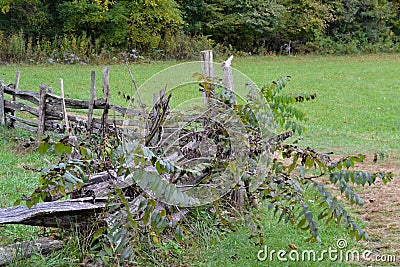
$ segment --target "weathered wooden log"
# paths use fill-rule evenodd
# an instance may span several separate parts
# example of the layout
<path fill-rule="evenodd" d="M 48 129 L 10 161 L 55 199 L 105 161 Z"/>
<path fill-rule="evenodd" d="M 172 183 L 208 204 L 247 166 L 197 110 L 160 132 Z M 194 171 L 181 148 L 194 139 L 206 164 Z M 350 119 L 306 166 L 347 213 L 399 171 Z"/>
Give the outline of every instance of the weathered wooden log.
<path fill-rule="evenodd" d="M 141 116 L 142 114 L 142 112 L 137 110 L 127 108 L 110 104 L 110 110 L 118 112 L 122 114 L 122 115 L 131 116 Z"/>
<path fill-rule="evenodd" d="M 53 227 L 69 227 L 73 225 L 87 224 L 93 216 L 95 216 L 96 212 L 101 212 L 107 204 L 107 198 L 97 198 L 87 197 L 83 198 L 60 201 L 39 203 L 31 208 L 24 206 L 17 206 L 9 208 L 0 209 L 0 224 L 20 224 L 36 226 Z"/>
<path fill-rule="evenodd" d="M 90 100 L 80 100 L 68 98 L 64 99 L 66 107 L 66 108 L 77 109 L 88 109 L 90 104 Z M 52 103 L 55 108 L 61 111 L 61 106 L 62 100 L 60 96 L 54 94 L 48 93 L 47 92 L 47 97 Z M 105 99 L 100 98 L 100 99 L 95 100 L 93 107 L 95 109 L 104 109 L 105 103 Z"/>
<path fill-rule="evenodd" d="M 8 86 L 4 87 L 4 93 L 12 95 L 19 99 L 26 100 L 32 103 L 37 106 L 39 105 L 39 93 L 30 91 L 20 90 L 15 90 L 14 87 Z M 88 100 L 80 100 L 68 98 L 65 98 L 65 102 L 66 108 L 77 109 L 89 109 L 90 101 Z M 136 116 L 141 114 L 139 111 L 134 110 L 123 107 L 110 104 L 110 109 L 118 112 L 124 115 L 124 114 Z M 55 109 L 59 109 L 61 112 L 61 97 L 57 95 L 50 93 L 46 93 L 46 97 L 53 105 Z M 106 102 L 106 100 L 102 98 L 95 100 L 93 107 L 95 109 L 104 109 Z"/>
<path fill-rule="evenodd" d="M 43 237 L 36 240 L 21 242 L 16 243 L 5 247 L 0 247 L 0 266 L 4 266 L 22 259 L 29 258 L 32 254 L 37 253 L 44 255 L 48 254 L 54 251 L 59 250 L 63 248 L 63 240 L 55 240 L 47 237 Z"/>
<path fill-rule="evenodd" d="M 14 121 L 14 125 L 17 120 L 19 122 L 25 124 L 29 126 L 35 127 L 39 127 L 38 126 L 37 122 L 35 122 L 27 120 L 14 116 L 10 114 L 6 114 L 6 117 L 10 119 L 12 121 Z"/>
<path fill-rule="evenodd" d="M 75 109 L 89 109 L 90 107 L 90 100 L 79 100 L 67 98 L 64 99 L 66 108 Z M 136 110 L 127 108 L 120 106 L 109 104 L 109 108 L 110 110 L 115 111 L 122 114 L 123 115 L 135 116 L 139 116 L 142 112 Z M 47 95 L 48 99 L 52 100 L 52 104 L 54 112 L 55 111 L 62 111 L 61 104 L 61 97 L 56 95 L 47 93 Z M 98 99 L 95 99 L 93 105 L 93 109 L 104 109 L 106 105 L 106 99 L 102 98 Z"/>
<path fill-rule="evenodd" d="M 31 127 L 19 122 L 15 121 L 14 123 L 14 127 L 15 127 L 25 130 L 35 133 L 37 132 L 37 127 Z"/>
<path fill-rule="evenodd" d="M 108 119 L 107 122 L 108 125 L 125 126 L 140 126 L 140 122 L 136 120 L 132 120 L 114 119 Z M 93 122 L 99 124 L 103 123 L 102 122 L 102 120 L 97 118 L 93 118 Z"/>
<path fill-rule="evenodd" d="M 116 189 L 125 189 L 133 185 L 132 175 L 126 177 L 123 175 L 117 176 L 115 171 L 111 171 L 107 172 L 103 172 L 91 177 L 89 181 L 83 185 L 80 191 L 84 194 L 89 194 L 97 198 L 102 197 L 107 197 L 111 191 L 112 193 Z"/>
<path fill-rule="evenodd" d="M 31 114 L 37 117 L 39 113 L 37 108 L 32 107 L 23 103 L 14 101 L 6 100 L 5 99 L 4 104 L 6 112 L 11 111 L 26 111 Z"/>
<path fill-rule="evenodd" d="M 39 105 L 39 94 L 40 93 L 36 92 L 21 90 L 17 90 L 13 87 L 15 86 L 6 86 L 4 89 L 4 93 L 12 95 L 16 97 L 30 102 L 36 105 Z"/>

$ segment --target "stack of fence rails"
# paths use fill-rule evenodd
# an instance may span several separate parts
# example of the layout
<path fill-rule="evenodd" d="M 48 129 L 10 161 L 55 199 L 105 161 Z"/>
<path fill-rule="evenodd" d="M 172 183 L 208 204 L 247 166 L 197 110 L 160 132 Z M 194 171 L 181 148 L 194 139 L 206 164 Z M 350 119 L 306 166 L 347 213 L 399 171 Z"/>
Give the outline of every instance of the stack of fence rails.
<path fill-rule="evenodd" d="M 138 120 L 124 120 L 128 115 L 130 118 L 140 116 L 140 112 L 136 110 L 120 106 L 109 104 L 109 87 L 103 89 L 106 98 L 102 98 L 96 99 L 95 71 L 92 71 L 91 76 L 92 79 L 90 93 L 90 100 L 82 100 L 67 98 L 51 93 L 52 90 L 45 85 L 39 85 L 39 91 L 18 90 L 20 73 L 18 71 L 15 84 L 4 85 L 0 85 L 0 125 L 7 125 L 38 133 L 38 135 L 42 135 L 46 130 L 54 132 L 65 133 L 66 129 L 65 121 L 69 122 L 75 125 L 75 130 L 78 126 L 83 130 L 96 133 L 103 130 L 103 122 L 102 118 L 95 118 L 93 112 L 95 110 L 105 110 L 107 106 L 109 110 L 118 113 L 118 119 L 114 119 L 111 115 L 104 121 L 105 127 L 139 126 Z M 71 110 L 87 110 L 87 116 L 81 116 L 77 115 L 73 112 L 67 113 L 68 120 L 65 120 L 64 113 L 64 108 Z M 6 99 L 5 95 L 10 95 L 9 99 Z M 108 84 L 108 81 L 103 81 L 103 84 Z M 102 78 L 108 79 L 108 75 Z M 106 66 L 103 71 L 108 70 Z M 22 116 L 18 116 L 19 111 Z M 28 114 L 29 116 L 23 115 L 22 114 Z"/>

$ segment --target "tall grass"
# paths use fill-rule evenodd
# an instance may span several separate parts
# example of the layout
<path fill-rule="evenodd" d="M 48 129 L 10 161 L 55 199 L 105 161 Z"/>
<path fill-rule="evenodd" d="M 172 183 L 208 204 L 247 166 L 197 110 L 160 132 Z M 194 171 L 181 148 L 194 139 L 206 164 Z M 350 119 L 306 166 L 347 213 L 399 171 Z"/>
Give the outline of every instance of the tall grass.
<path fill-rule="evenodd" d="M 181 32 L 173 34 L 167 33 L 165 37 L 159 46 L 148 51 L 136 51 L 135 46 L 129 49 L 118 47 L 109 47 L 99 40 L 94 40 L 84 34 L 78 36 L 70 34 L 62 34 L 51 39 L 26 37 L 22 31 L 8 36 L 7 36 L 0 30 L 0 63 L 5 64 L 53 64 L 57 63 L 68 64 L 88 64 L 117 63 L 123 61 L 137 62 L 151 60 L 177 60 L 197 58 L 200 51 L 204 49 L 211 49 L 215 44 L 208 38 L 204 36 L 189 36 Z"/>

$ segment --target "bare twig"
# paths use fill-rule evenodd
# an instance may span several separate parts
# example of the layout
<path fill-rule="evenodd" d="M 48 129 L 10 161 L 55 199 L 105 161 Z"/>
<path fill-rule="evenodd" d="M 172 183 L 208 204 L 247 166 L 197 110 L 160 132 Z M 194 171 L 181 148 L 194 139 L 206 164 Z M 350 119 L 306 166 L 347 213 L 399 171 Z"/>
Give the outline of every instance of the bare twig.
<path fill-rule="evenodd" d="M 126 63 L 126 64 L 131 80 L 136 92 L 138 99 L 139 104 L 143 112 L 143 115 L 146 114 L 144 107 L 145 107 L 145 106 L 142 101 L 141 96 L 138 89 L 137 85 L 130 68 L 127 62 Z"/>
<path fill-rule="evenodd" d="M 159 104 L 159 108 L 162 109 L 162 113 L 160 114 L 158 114 L 158 118 L 155 118 L 155 123 L 154 123 L 150 132 L 147 136 L 145 141 L 145 145 L 148 146 L 149 143 L 152 139 L 158 130 L 161 126 L 165 119 L 168 108 L 166 107 L 168 107 L 171 96 L 171 94 L 169 94 L 165 101 L 160 101 L 163 99 L 160 99 Z"/>

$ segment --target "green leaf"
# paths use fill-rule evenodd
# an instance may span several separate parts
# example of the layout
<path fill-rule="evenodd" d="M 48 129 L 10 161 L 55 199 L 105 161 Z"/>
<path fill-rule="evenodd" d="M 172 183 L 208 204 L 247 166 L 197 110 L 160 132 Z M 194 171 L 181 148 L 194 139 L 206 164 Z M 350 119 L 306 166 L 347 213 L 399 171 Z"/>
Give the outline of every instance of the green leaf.
<path fill-rule="evenodd" d="M 49 145 L 47 142 L 44 142 L 40 143 L 40 144 L 38 148 L 38 152 L 42 155 L 43 155 L 48 151 Z"/>
<path fill-rule="evenodd" d="M 83 146 L 80 146 L 79 149 L 82 157 L 85 158 L 87 155 L 89 151 L 89 149 Z"/>
<path fill-rule="evenodd" d="M 297 227 L 299 228 L 302 228 L 306 222 L 306 218 L 304 218 L 298 223 Z"/>
<path fill-rule="evenodd" d="M 92 243 L 99 237 L 104 233 L 104 229 L 103 228 L 99 228 L 92 236 Z"/>
<path fill-rule="evenodd" d="M 28 209 L 32 208 L 34 204 L 32 201 L 28 201 L 27 199 L 26 203 L 26 207 L 27 205 Z"/>
<path fill-rule="evenodd" d="M 182 242 L 184 237 L 183 231 L 181 226 L 177 226 L 174 233 L 175 237 L 178 242 Z"/>
<path fill-rule="evenodd" d="M 61 155 L 64 151 L 64 144 L 59 142 L 60 143 L 56 143 L 54 147 L 55 149 L 55 151 L 57 155 Z"/>
<path fill-rule="evenodd" d="M 129 260 L 129 258 L 133 255 L 133 251 L 131 246 L 127 246 L 124 250 L 123 253 L 122 253 L 120 258 L 122 261 Z"/>
<path fill-rule="evenodd" d="M 350 167 L 354 167 L 354 163 L 349 159 L 347 159 L 345 163 L 346 168 L 349 169 Z"/>
<path fill-rule="evenodd" d="M 69 144 L 65 145 L 64 148 L 65 152 L 69 155 L 71 155 L 72 151 L 72 146 Z"/>

